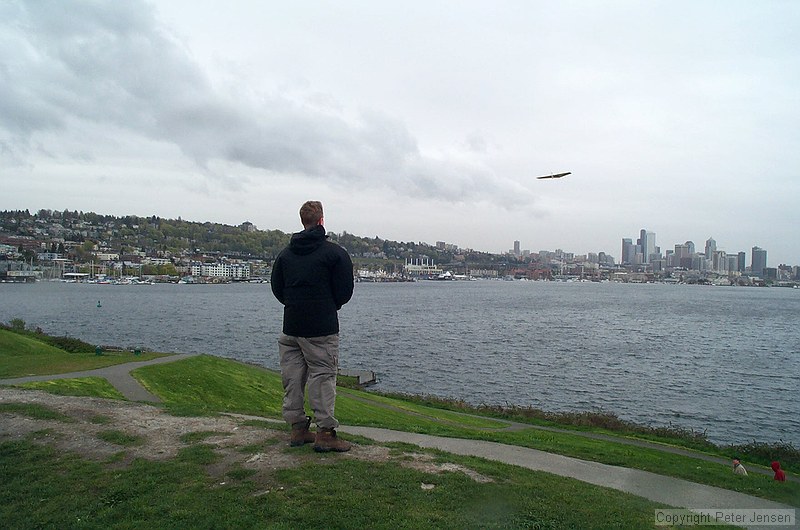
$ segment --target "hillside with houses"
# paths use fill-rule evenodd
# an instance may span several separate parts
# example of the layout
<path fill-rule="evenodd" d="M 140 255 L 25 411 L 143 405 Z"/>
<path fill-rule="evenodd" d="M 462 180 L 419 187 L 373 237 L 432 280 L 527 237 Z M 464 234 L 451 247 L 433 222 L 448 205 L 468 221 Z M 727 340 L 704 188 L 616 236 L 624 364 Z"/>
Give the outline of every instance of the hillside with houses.
<path fill-rule="evenodd" d="M 101 215 L 91 212 L 41 210 L 33 214 L 26 210 L 0 211 L 0 276 L 7 278 L 92 278 L 109 279 L 137 277 L 155 281 L 177 281 L 188 278 L 194 281 L 252 281 L 267 278 L 272 260 L 287 245 L 291 235 L 278 230 L 261 230 L 248 220 L 237 226 L 206 222 L 198 222 L 150 217 Z M 436 270 L 446 265 L 455 270 L 468 259 L 491 266 L 500 260 L 490 254 L 458 249 L 454 245 L 399 242 L 357 236 L 345 232 L 329 234 L 332 239 L 347 249 L 363 278 L 399 277 L 405 273 L 405 264 L 425 261 L 438 264 Z"/>

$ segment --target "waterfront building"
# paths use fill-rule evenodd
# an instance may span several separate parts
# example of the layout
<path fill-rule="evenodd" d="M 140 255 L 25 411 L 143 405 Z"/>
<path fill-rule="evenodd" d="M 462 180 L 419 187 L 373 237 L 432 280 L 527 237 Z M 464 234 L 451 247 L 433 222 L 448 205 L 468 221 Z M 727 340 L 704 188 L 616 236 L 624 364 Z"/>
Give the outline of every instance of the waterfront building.
<path fill-rule="evenodd" d="M 753 246 L 751 253 L 751 273 L 756 276 L 763 278 L 764 270 L 767 266 L 767 251 L 757 246 Z"/>
<path fill-rule="evenodd" d="M 477 278 L 498 278 L 498 271 L 493 269 L 470 269 L 468 274 L 472 277 Z"/>
<path fill-rule="evenodd" d="M 251 275 L 250 267 L 249 263 L 231 263 L 225 262 L 207 263 L 193 262 L 190 267 L 191 275 L 197 277 L 227 278 L 235 280 L 249 280 Z"/>
<path fill-rule="evenodd" d="M 429 258 L 417 259 L 419 260 L 412 259 L 408 259 L 405 264 L 405 271 L 409 276 L 424 277 L 437 276 L 445 272 Z"/>
<path fill-rule="evenodd" d="M 746 268 L 746 253 L 742 251 L 740 251 L 737 255 L 737 268 L 736 270 L 740 272 L 745 272 Z"/>

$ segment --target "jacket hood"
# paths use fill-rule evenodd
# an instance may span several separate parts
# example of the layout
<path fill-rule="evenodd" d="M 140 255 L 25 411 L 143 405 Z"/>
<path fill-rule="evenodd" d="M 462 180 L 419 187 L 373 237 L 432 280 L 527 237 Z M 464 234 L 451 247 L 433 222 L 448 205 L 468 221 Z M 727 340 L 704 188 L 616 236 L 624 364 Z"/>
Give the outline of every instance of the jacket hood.
<path fill-rule="evenodd" d="M 772 470 L 778 472 L 776 471 L 780 470 L 780 463 L 776 461 L 771 462 L 771 466 Z"/>
<path fill-rule="evenodd" d="M 328 237 L 324 228 L 321 224 L 292 235 L 289 246 L 291 252 L 298 255 L 306 255 L 312 253 L 324 243 Z"/>

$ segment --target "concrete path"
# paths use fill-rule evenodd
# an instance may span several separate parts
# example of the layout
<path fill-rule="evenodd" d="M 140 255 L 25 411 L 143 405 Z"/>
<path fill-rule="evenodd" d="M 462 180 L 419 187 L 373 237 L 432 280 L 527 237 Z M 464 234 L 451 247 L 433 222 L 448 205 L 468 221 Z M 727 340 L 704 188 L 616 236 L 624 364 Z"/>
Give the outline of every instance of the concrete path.
<path fill-rule="evenodd" d="M 788 505 L 716 487 L 698 484 L 677 478 L 553 454 L 533 449 L 479 440 L 458 439 L 395 431 L 380 428 L 339 426 L 339 432 L 363 436 L 379 442 L 401 442 L 461 455 L 474 456 L 562 476 L 644 497 L 652 501 L 679 508 L 744 509 L 797 509 Z"/>
<path fill-rule="evenodd" d="M 598 433 L 524 423 L 498 418 L 489 418 L 494 421 L 506 424 L 506 427 L 496 428 L 475 428 L 475 430 L 498 431 L 518 431 L 528 429 L 533 429 L 611 442 L 619 444 L 652 449 L 658 451 L 675 454 L 726 466 L 731 466 L 731 460 L 683 448 L 636 438 L 628 438 Z M 453 423 L 446 420 L 440 419 L 407 409 L 403 409 L 390 404 L 378 402 L 361 396 L 349 395 L 349 397 L 362 402 L 390 410 L 395 410 L 404 414 L 418 416 L 439 421 L 443 423 Z M 773 471 L 756 466 L 748 467 L 748 473 L 755 473 L 773 477 Z M 450 411 L 450 413 L 467 417 L 486 419 L 485 417 L 462 412 Z M 786 477 L 788 481 L 800 482 L 800 478 L 792 474 Z"/>
<path fill-rule="evenodd" d="M 67 379 L 87 377 L 104 377 L 127 399 L 133 401 L 161 402 L 160 398 L 151 393 L 130 375 L 131 371 L 144 366 L 173 362 L 192 357 L 199 354 L 177 354 L 144 361 L 137 361 L 84 371 L 58 374 L 34 376 L 0 380 L 0 384 L 12 385 L 38 381 L 45 381 L 59 379 Z"/>

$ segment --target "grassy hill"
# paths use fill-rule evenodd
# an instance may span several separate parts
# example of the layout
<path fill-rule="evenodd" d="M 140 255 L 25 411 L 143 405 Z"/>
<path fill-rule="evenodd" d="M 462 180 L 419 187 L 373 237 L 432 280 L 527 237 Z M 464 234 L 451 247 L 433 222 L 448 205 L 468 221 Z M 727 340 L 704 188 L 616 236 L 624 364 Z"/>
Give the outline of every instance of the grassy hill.
<path fill-rule="evenodd" d="M 0 378 L 13 378 L 34 375 L 47 375 L 94 369 L 137 360 L 147 360 L 164 355 L 152 352 L 144 352 L 136 357 L 132 352 L 104 351 L 102 355 L 97 355 L 91 347 L 81 352 L 69 352 L 45 342 L 33 332 L 22 333 L 8 329 L 0 328 Z"/>
<path fill-rule="evenodd" d="M 279 420 L 282 391 L 279 373 L 213 356 L 206 355 L 166 364 L 141 367 L 132 374 L 164 403 L 158 408 L 109 399 L 84 401 L 53 395 L 47 403 L 35 404 L 18 396 L 0 399 L 0 416 L 6 424 L 35 421 L 26 434 L 11 438 L 0 433 L 0 517 L 7 528 L 57 527 L 262 528 L 431 528 L 652 528 L 655 504 L 638 497 L 572 480 L 475 458 L 463 457 L 393 443 L 383 447 L 364 439 L 352 438 L 358 445 L 351 454 L 317 455 L 309 447 L 287 448 L 288 430 Z M 595 439 L 578 432 L 541 430 L 533 424 L 510 429 L 504 419 L 473 415 L 352 389 L 339 388 L 336 413 L 342 424 L 372 426 L 445 436 L 490 440 L 656 472 L 768 498 L 800 506 L 800 484 L 776 483 L 764 475 L 734 477 L 727 465 L 630 444 L 629 438 Z M 0 363 L 11 377 L 34 371 L 50 373 L 89 369 L 96 362 L 138 360 L 129 353 L 114 357 L 66 353 L 33 338 L 0 330 Z M 57 394 L 109 396 L 109 383 L 100 377 L 51 381 L 44 387 Z M 180 432 L 168 440 L 175 456 L 158 442 L 161 431 Z M 83 452 L 58 449 L 78 443 Z M 156 411 L 142 420 L 137 417 L 145 410 Z M 92 407 L 106 407 L 106 411 L 86 412 Z M 224 413 L 247 415 L 233 420 Z M 232 440 L 246 434 L 245 443 Z"/>

